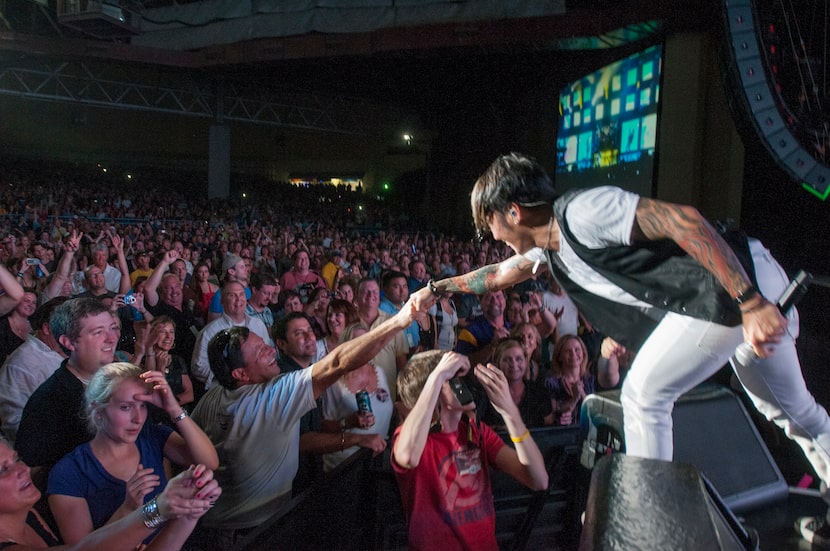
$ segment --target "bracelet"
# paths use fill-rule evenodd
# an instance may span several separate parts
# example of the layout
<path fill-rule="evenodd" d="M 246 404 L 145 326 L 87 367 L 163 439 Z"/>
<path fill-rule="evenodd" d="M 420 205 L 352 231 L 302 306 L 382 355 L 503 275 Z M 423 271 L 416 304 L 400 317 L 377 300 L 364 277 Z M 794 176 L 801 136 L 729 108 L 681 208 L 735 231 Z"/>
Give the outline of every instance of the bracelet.
<path fill-rule="evenodd" d="M 172 421 L 174 425 L 179 423 L 181 421 L 188 417 L 187 411 L 183 409 L 182 409 L 181 413 L 174 418 L 172 418 Z"/>
<path fill-rule="evenodd" d="M 445 294 L 444 291 L 439 290 L 435 284 L 435 280 L 431 279 L 427 282 L 427 286 L 430 291 L 434 296 L 439 297 L 443 296 Z"/>
<path fill-rule="evenodd" d="M 522 442 L 527 439 L 530 435 L 529 429 L 526 429 L 526 430 L 522 435 L 518 437 L 510 436 L 511 441 L 515 443 L 519 443 Z"/>
<path fill-rule="evenodd" d="M 18 278 L 23 279 L 24 279 L 24 274 L 22 272 L 18 272 L 17 275 Z"/>
<path fill-rule="evenodd" d="M 742 315 L 746 315 L 747 314 L 755 311 L 759 309 L 764 306 L 767 302 L 766 300 L 762 298 L 757 304 L 745 310 L 742 309 L 740 310 Z"/>
<path fill-rule="evenodd" d="M 740 292 L 734 299 L 739 306 L 744 304 L 751 299 L 758 295 L 758 291 L 754 285 L 750 284 L 749 286 Z"/>
<path fill-rule="evenodd" d="M 147 529 L 155 529 L 168 520 L 159 511 L 157 502 L 157 498 L 154 498 L 142 506 L 141 514 L 142 520 Z"/>

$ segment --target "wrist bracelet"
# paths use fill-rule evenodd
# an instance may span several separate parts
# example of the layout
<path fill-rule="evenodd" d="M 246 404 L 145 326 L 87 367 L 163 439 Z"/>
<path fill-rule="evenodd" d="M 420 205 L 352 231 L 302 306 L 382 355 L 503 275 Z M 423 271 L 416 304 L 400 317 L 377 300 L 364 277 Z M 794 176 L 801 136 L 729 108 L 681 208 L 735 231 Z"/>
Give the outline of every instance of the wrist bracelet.
<path fill-rule="evenodd" d="M 427 282 L 427 286 L 430 291 L 434 296 L 438 297 L 442 297 L 445 293 L 445 292 L 437 288 L 433 279 L 431 279 Z"/>
<path fill-rule="evenodd" d="M 141 514 L 142 520 L 147 529 L 155 529 L 168 520 L 159 511 L 157 502 L 157 498 L 154 498 L 142 506 Z"/>
<path fill-rule="evenodd" d="M 767 303 L 767 301 L 762 297 L 760 301 L 755 305 L 745 310 L 744 309 L 740 309 L 742 315 L 745 315 L 752 312 L 756 311 Z"/>
<path fill-rule="evenodd" d="M 526 430 L 522 435 L 518 437 L 510 436 L 511 441 L 515 443 L 519 443 L 522 442 L 527 439 L 530 435 L 529 429 L 526 429 Z"/>
<path fill-rule="evenodd" d="M 24 278 L 24 274 L 22 272 L 18 272 L 17 275 L 18 278 L 22 279 Z"/>
<path fill-rule="evenodd" d="M 181 421 L 188 417 L 187 411 L 183 409 L 182 409 L 181 413 L 172 419 L 173 425 L 177 424 Z"/>
<path fill-rule="evenodd" d="M 739 293 L 734 299 L 739 306 L 745 303 L 759 294 L 757 289 L 751 284 Z"/>

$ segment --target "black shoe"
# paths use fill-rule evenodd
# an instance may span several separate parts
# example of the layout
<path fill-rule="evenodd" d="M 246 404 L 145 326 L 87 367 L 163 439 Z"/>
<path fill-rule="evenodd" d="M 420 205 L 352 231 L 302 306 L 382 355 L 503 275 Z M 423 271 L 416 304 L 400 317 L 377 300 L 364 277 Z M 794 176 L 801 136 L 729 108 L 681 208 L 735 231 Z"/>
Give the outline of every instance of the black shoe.
<path fill-rule="evenodd" d="M 813 549 L 830 550 L 830 525 L 823 518 L 811 517 L 802 517 L 796 521 L 795 527 L 803 539 L 811 543 Z"/>

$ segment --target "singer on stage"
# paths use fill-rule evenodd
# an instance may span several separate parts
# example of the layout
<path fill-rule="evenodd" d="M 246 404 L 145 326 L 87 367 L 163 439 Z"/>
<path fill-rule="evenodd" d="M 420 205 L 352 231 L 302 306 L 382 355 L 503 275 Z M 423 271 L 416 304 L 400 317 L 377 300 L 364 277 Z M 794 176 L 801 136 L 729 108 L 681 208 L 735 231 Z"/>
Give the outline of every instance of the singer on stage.
<path fill-rule="evenodd" d="M 466 274 L 429 283 L 434 292 L 483 293 L 488 290 L 507 288 L 533 276 L 534 272 L 546 266 L 595 328 L 638 352 L 621 390 L 626 448 L 629 455 L 667 460 L 672 460 L 672 406 L 679 396 L 699 384 L 726 364 L 741 342 L 749 342 L 759 358 L 748 365 L 732 363 L 739 378 L 758 410 L 801 446 L 825 486 L 830 480 L 830 419 L 805 386 L 795 346 L 799 317 L 793 308 L 785 319 L 773 303 L 789 284 L 786 273 L 759 241 L 738 236 L 728 242 L 692 207 L 650 199 L 610 186 L 571 191 L 558 198 L 549 177 L 537 162 L 518 153 L 499 157 L 475 183 L 470 199 L 476 229 L 508 244 L 517 254 L 508 260 Z M 830 525 L 804 521 L 802 532 L 810 540 L 830 539 Z"/>

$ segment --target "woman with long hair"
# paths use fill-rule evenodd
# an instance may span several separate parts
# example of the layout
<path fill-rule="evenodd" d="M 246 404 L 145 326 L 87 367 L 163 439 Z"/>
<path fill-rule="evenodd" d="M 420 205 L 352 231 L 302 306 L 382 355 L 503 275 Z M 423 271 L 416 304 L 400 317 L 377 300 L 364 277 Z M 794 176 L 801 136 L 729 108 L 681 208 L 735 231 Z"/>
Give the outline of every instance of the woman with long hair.
<path fill-rule="evenodd" d="M 495 348 L 493 364 L 505 375 L 512 400 L 517 407 L 520 415 L 525 424 L 530 428 L 548 426 L 554 424 L 554 417 L 550 399 L 545 388 L 535 381 L 528 379 L 528 364 L 526 351 L 519 340 L 512 338 L 506 338 L 499 342 Z M 482 419 L 491 426 L 504 427 L 504 421 L 494 408 L 488 406 Z"/>
<path fill-rule="evenodd" d="M 193 275 L 190 282 L 190 286 L 197 298 L 196 302 L 198 309 L 202 316 L 205 316 L 209 310 L 210 303 L 215 293 L 219 290 L 219 286 L 210 281 L 210 269 L 207 263 L 201 262 L 194 267 Z"/>
<path fill-rule="evenodd" d="M 595 380 L 588 370 L 588 355 L 586 347 L 582 340 L 577 336 L 568 334 L 560 337 L 555 346 L 554 350 L 550 375 L 545 381 L 545 386 L 548 390 L 555 415 L 557 425 L 571 425 L 578 422 L 581 404 L 585 396 L 594 392 L 595 386 Z"/>

